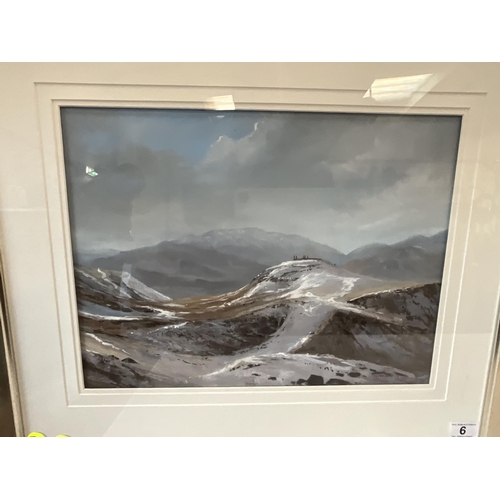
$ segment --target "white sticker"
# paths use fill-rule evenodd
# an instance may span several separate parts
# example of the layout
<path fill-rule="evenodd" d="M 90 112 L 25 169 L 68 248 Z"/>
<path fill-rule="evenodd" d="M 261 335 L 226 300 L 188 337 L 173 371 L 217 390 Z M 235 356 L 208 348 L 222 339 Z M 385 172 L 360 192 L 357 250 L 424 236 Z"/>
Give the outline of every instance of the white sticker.
<path fill-rule="evenodd" d="M 450 426 L 450 437 L 478 437 L 478 427 L 476 423 L 451 423 Z"/>

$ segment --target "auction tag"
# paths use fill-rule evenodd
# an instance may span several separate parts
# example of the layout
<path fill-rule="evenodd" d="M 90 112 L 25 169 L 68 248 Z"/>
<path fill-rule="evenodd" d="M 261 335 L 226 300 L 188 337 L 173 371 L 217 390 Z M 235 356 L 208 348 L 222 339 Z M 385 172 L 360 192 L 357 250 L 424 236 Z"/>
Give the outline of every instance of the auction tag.
<path fill-rule="evenodd" d="M 476 423 L 450 423 L 450 437 L 478 437 L 478 427 Z"/>

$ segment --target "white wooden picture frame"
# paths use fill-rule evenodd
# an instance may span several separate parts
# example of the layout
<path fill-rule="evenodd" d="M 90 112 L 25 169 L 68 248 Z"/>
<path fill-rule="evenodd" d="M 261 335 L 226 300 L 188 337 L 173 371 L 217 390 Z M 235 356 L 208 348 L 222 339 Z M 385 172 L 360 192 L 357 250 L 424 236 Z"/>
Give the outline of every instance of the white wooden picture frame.
<path fill-rule="evenodd" d="M 1 104 L 0 125 L 8 131 L 1 139 L 0 189 L 2 242 L 14 345 L 25 429 L 73 435 L 247 435 L 448 436 L 451 423 L 469 422 L 480 424 L 484 415 L 487 380 L 494 353 L 500 284 L 500 232 L 497 220 L 500 210 L 496 187 L 499 180 L 499 147 L 495 135 L 499 133 L 500 91 L 495 85 L 495 74 L 489 65 L 460 65 L 448 74 L 446 65 L 376 65 L 316 64 L 133 65 L 3 65 L 10 102 Z M 431 376 L 429 385 L 225 388 L 85 389 L 83 383 L 59 107 L 71 106 L 209 109 L 224 100 L 236 109 L 454 115 L 463 117 Z M 388 101 L 374 98 L 382 80 L 419 75 L 435 75 L 429 87 L 419 87 Z"/>

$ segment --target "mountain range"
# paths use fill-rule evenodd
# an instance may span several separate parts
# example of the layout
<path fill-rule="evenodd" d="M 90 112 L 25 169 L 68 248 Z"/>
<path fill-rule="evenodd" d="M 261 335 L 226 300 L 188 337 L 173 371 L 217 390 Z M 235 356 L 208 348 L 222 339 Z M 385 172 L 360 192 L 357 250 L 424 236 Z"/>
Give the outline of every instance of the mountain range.
<path fill-rule="evenodd" d="M 189 235 L 173 241 L 165 241 L 156 245 L 115 253 L 111 252 L 96 258 L 87 255 L 74 257 L 77 263 L 88 267 L 129 273 L 149 287 L 173 299 L 189 297 L 222 294 L 243 287 L 264 269 L 281 263 L 305 256 L 323 260 L 354 273 L 375 278 L 423 283 L 440 281 L 444 260 L 447 232 L 442 231 L 432 236 L 416 235 L 395 244 L 373 244 L 361 247 L 347 254 L 301 236 L 266 231 L 257 228 L 213 230 L 200 235 Z"/>
<path fill-rule="evenodd" d="M 405 240 L 391 245 L 383 244 L 368 245 L 357 249 L 345 256 L 343 261 L 346 269 L 364 275 L 388 279 L 428 281 L 440 281 L 444 262 L 447 234 L 446 230 L 429 237 L 420 235 L 411 237 Z"/>
<path fill-rule="evenodd" d="M 122 287 L 120 273 L 77 267 L 76 278 L 85 383 L 86 387 L 140 387 L 308 385 L 406 384 L 428 383 L 431 364 L 440 287 L 439 282 L 413 286 L 358 275 L 320 259 L 298 259 L 284 262 L 265 269 L 240 289 L 219 295 L 171 300 L 158 294 L 137 280 L 130 280 Z"/>

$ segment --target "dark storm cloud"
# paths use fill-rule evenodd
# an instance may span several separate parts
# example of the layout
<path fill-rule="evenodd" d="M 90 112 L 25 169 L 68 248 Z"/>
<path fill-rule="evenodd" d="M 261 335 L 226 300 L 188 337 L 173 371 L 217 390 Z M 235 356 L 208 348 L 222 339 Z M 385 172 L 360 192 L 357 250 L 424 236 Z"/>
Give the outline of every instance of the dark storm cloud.
<path fill-rule="evenodd" d="M 217 183 L 222 182 L 237 188 L 331 188 L 336 190 L 336 197 L 327 201 L 345 209 L 356 205 L 367 196 L 372 196 L 411 176 L 414 168 L 432 167 L 430 173 L 435 180 L 443 178 L 449 179 L 452 172 L 458 129 L 456 118 L 394 117 L 382 116 L 372 117 L 364 115 L 339 116 L 332 120 L 331 115 L 318 116 L 304 115 L 285 115 L 279 119 L 269 118 L 262 120 L 252 136 L 236 141 L 225 137 L 214 145 L 207 160 L 207 177 Z"/>
<path fill-rule="evenodd" d="M 112 110 L 97 113 L 76 110 L 63 117 L 65 155 L 74 227 L 81 247 L 123 246 L 128 241 L 138 246 L 192 232 L 199 233 L 215 228 L 253 226 L 276 231 L 297 233 L 344 250 L 375 241 L 395 241 L 415 233 L 431 233 L 446 227 L 452 188 L 460 119 L 453 117 L 436 117 L 234 112 L 220 120 L 212 113 L 202 126 L 192 117 L 180 117 L 173 112 L 157 112 L 149 119 L 146 111 L 139 120 L 125 114 L 114 115 Z M 86 174 L 86 166 L 94 168 L 99 175 L 92 179 Z M 159 136 L 164 138 L 165 150 L 158 149 Z M 190 147 L 197 153 L 190 155 Z"/>

